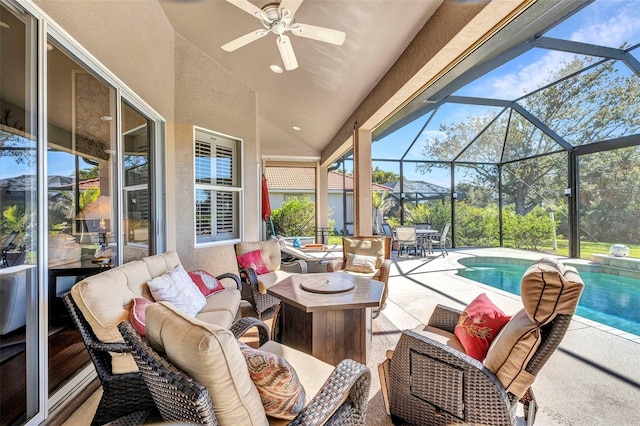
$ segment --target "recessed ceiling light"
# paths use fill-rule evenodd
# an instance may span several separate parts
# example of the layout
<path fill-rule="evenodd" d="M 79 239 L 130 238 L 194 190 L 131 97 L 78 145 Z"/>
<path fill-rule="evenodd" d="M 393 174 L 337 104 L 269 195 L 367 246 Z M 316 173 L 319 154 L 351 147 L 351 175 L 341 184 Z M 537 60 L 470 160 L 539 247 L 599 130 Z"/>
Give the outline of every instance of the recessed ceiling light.
<path fill-rule="evenodd" d="M 301 131 L 301 127 L 297 126 L 293 126 L 292 128 L 294 129 L 292 130 Z"/>
<path fill-rule="evenodd" d="M 283 69 L 279 66 L 275 64 L 271 65 L 270 64 L 270 68 L 273 72 L 278 73 L 282 73 L 283 71 Z"/>
<path fill-rule="evenodd" d="M 103 116 L 99 118 L 103 121 L 111 121 L 112 119 L 112 117 L 110 116 Z"/>
<path fill-rule="evenodd" d="M 5 28 L 10 29 L 10 25 L 4 22 L 5 21 L 0 21 L 0 27 L 1 27 Z"/>
<path fill-rule="evenodd" d="M 47 41 L 46 47 L 48 51 L 50 51 L 54 50 L 54 47 L 52 43 L 48 42 Z"/>

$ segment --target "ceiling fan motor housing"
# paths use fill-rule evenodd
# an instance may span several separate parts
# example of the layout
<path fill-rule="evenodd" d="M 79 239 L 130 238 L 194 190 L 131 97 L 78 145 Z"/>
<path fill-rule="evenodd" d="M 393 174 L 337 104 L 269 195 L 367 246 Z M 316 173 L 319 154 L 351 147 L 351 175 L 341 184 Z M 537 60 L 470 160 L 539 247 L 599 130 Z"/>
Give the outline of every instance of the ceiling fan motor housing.
<path fill-rule="evenodd" d="M 259 17 L 261 22 L 266 29 L 271 30 L 274 34 L 281 35 L 286 31 L 293 29 L 289 27 L 294 23 L 293 17 L 287 9 L 283 9 L 283 14 L 281 15 L 278 9 L 279 5 L 278 3 L 268 3 L 261 8 L 266 18 L 265 20 L 263 15 Z"/>

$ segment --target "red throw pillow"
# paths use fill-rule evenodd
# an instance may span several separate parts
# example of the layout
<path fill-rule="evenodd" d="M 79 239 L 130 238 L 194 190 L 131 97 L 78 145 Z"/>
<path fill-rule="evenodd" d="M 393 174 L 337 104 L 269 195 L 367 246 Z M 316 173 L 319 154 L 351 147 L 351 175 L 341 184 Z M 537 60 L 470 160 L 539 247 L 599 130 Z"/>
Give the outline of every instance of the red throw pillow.
<path fill-rule="evenodd" d="M 483 293 L 476 297 L 461 314 L 454 331 L 465 350 L 467 355 L 481 361 L 485 358 L 491 343 L 505 324 L 510 320 L 510 316 L 505 315 L 501 310 L 490 301 L 486 294 Z"/>
<path fill-rule="evenodd" d="M 254 269 L 257 275 L 265 274 L 270 272 L 266 266 L 262 258 L 261 252 L 259 249 L 254 251 L 246 253 L 237 257 L 237 261 L 242 268 L 250 268 Z"/>
<path fill-rule="evenodd" d="M 130 311 L 130 321 L 135 329 L 140 335 L 145 336 L 145 311 L 147 306 L 153 303 L 147 299 L 143 298 L 134 298 L 132 304 Z"/>
<path fill-rule="evenodd" d="M 193 282 L 194 282 L 202 294 L 206 297 L 214 293 L 224 290 L 224 286 L 217 278 L 206 271 L 202 270 L 197 270 L 195 271 L 189 271 L 188 273 Z"/>

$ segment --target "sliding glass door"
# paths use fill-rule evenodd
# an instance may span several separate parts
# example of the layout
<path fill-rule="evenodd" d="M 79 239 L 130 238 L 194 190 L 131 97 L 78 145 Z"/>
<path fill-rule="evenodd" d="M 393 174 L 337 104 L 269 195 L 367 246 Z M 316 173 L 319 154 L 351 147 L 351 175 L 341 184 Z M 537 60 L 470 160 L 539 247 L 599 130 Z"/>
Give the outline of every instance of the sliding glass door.
<path fill-rule="evenodd" d="M 39 424 L 70 402 L 96 375 L 80 335 L 69 319 L 61 298 L 79 280 L 129 261 L 165 250 L 163 154 L 164 120 L 65 33 L 61 31 L 35 8 L 21 9 L 12 2 L 0 0 L 0 240 L 2 252 L 0 267 L 0 425 Z"/>
<path fill-rule="evenodd" d="M 39 161 L 37 100 L 36 95 L 37 51 L 35 47 L 36 21 L 28 14 L 0 5 L 0 239 L 2 254 L 0 266 L 0 425 L 26 422 L 39 412 L 38 385 L 39 370 L 38 355 L 39 350 L 38 327 L 40 320 L 38 286 L 38 229 L 38 165 Z"/>

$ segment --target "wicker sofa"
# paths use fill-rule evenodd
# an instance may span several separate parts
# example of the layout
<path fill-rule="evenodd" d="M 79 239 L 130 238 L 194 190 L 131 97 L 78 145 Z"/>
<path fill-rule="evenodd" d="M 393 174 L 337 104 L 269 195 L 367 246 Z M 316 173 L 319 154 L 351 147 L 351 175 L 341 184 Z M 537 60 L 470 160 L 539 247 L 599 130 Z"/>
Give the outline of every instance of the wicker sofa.
<path fill-rule="evenodd" d="M 269 329 L 262 321 L 251 317 L 241 318 L 230 331 L 210 325 L 185 315 L 165 301 L 148 306 L 146 317 L 146 339 L 141 337 L 128 321 L 121 323 L 118 328 L 130 346 L 147 385 L 165 422 L 184 424 L 198 424 L 243 426 L 292 424 L 297 425 L 364 425 L 371 377 L 368 367 L 349 359 L 341 361 L 335 368 L 309 355 L 269 340 Z M 292 366 L 306 393 L 303 404 L 286 417 L 272 416 L 274 404 L 291 407 L 285 397 L 290 386 L 283 379 L 282 364 L 261 364 L 252 370 L 273 392 L 274 401 L 265 396 L 264 388 L 258 391 L 255 376 L 250 376 L 248 365 L 255 362 L 245 358 L 236 339 L 253 326 L 258 328 L 260 340 L 259 350 L 269 354 L 269 358 L 284 359 Z"/>
<path fill-rule="evenodd" d="M 120 322 L 129 320 L 134 298 L 143 298 L 154 301 L 147 283 L 154 278 L 159 277 L 173 270 L 181 264 L 179 257 L 174 251 L 137 260 L 84 279 L 73 286 L 71 290 L 63 296 L 63 300 L 74 322 L 80 331 L 95 367 L 103 388 L 103 395 L 91 424 L 103 424 L 138 411 L 149 411 L 156 408 L 143 382 L 137 366 L 117 327 Z M 227 329 L 240 317 L 240 280 L 237 275 L 230 273 L 217 276 L 226 288 L 207 297 L 205 307 L 196 315 L 200 320 Z"/>

